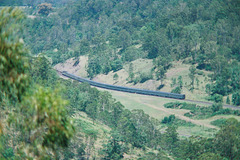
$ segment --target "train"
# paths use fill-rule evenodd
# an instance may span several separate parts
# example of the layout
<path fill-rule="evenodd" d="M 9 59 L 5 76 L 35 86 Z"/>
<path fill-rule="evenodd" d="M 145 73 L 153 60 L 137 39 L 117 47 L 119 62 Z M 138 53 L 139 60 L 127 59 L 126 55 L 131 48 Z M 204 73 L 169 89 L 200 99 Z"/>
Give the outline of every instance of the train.
<path fill-rule="evenodd" d="M 132 93 L 140 94 L 145 95 L 155 96 L 168 98 L 179 99 L 185 99 L 185 94 L 170 93 L 166 92 L 156 91 L 140 89 L 127 87 L 120 86 L 107 84 L 97 82 L 83 78 L 80 77 L 72 74 L 65 71 L 61 72 L 62 75 L 74 80 L 81 82 L 85 82 L 90 84 L 89 85 L 101 88 L 118 91 Z"/>

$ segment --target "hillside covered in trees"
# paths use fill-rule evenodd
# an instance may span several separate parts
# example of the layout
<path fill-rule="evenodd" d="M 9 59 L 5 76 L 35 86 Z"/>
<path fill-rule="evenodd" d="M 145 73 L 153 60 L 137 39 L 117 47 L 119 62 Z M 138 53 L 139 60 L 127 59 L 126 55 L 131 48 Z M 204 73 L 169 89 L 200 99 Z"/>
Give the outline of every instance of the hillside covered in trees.
<path fill-rule="evenodd" d="M 110 71 L 116 71 L 121 70 L 124 64 L 140 58 L 149 58 L 157 61 L 154 68 L 153 78 L 163 80 L 167 69 L 171 66 L 171 62 L 186 59 L 198 69 L 212 71 L 211 82 L 206 87 L 210 95 L 218 94 L 223 96 L 233 94 L 237 97 L 239 97 L 240 82 L 239 59 L 240 61 L 239 46 L 239 0 L 224 1 L 214 0 L 206 1 L 192 0 L 180 1 L 176 0 L 166 1 L 158 0 L 126 1 L 94 0 L 88 1 L 82 0 L 80 1 L 45 1 L 53 4 L 48 8 L 46 7 L 47 12 L 43 12 L 44 8 L 39 6 L 42 1 L 16 1 L 15 3 L 27 6 L 25 9 L 27 14 L 33 16 L 25 20 L 24 40 L 33 54 L 44 53 L 51 58 L 53 65 L 64 61 L 72 57 L 77 57 L 81 55 L 89 55 L 89 64 L 87 68 L 88 76 L 91 78 L 101 73 L 107 74 Z M 145 75 L 146 78 L 151 79 L 151 75 Z M 239 102 L 234 102 L 237 106 Z"/>
<path fill-rule="evenodd" d="M 131 0 L 72 0 L 15 0 L 11 1 L 0 0 L 0 126 L 0 159 L 162 159 L 240 159 L 239 146 L 240 133 L 239 110 L 234 110 L 223 108 L 222 103 L 232 104 L 236 106 L 240 106 L 240 0 L 209 0 L 205 1 L 195 0 Z M 158 89 L 164 88 L 167 71 L 171 69 L 173 64 L 180 61 L 189 65 L 189 89 L 193 95 L 197 83 L 196 74 L 200 76 L 203 72 L 208 71 L 208 80 L 203 90 L 208 94 L 207 99 L 214 101 L 213 105 L 206 107 L 185 103 L 168 103 L 163 106 L 166 108 L 190 110 L 183 115 L 194 119 L 202 119 L 222 115 L 229 115 L 236 118 L 224 119 L 217 119 L 212 123 L 216 128 L 211 136 L 180 136 L 177 127 L 188 126 L 192 127 L 196 124 L 180 119 L 173 114 L 161 120 L 152 117 L 139 109 L 130 110 L 114 99 L 110 93 L 93 88 L 86 84 L 81 84 L 60 78 L 57 73 L 52 67 L 70 58 L 74 58 L 76 66 L 79 62 L 79 56 L 88 56 L 88 64 L 86 68 L 88 78 L 93 78 L 100 74 L 107 74 L 112 71 L 116 72 L 128 65 L 128 83 L 139 84 L 151 79 L 159 80 L 161 84 Z M 133 62 L 141 58 L 151 60 L 152 66 L 147 74 L 137 75 L 133 70 Z M 177 79 L 172 79 L 173 93 L 182 93 L 184 84 L 180 75 Z"/>

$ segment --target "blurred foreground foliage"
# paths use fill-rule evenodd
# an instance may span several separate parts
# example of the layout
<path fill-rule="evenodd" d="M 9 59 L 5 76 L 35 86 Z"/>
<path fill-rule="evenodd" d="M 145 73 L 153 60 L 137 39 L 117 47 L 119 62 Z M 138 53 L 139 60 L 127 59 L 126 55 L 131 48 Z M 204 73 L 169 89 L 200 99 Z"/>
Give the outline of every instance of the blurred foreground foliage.
<path fill-rule="evenodd" d="M 25 15 L 18 8 L 2 8 L 0 15 L 0 89 L 0 108 L 2 113 L 0 115 L 0 159 L 26 159 L 49 159 L 52 157 L 56 157 L 56 149 L 62 147 L 67 147 L 71 137 L 74 135 L 74 128 L 73 123 L 68 116 L 65 107 L 68 103 L 60 97 L 59 91 L 39 86 L 36 87 L 36 83 L 31 81 L 32 79 L 28 76 L 30 67 L 28 52 L 25 48 L 22 40 L 19 36 L 21 22 Z M 6 128 L 6 133 L 3 132 L 2 122 L 6 122 L 6 118 L 9 124 Z M 13 145 L 8 141 L 15 141 Z M 6 106 L 8 108 L 3 108 L 2 106 Z M 9 115 L 3 114 L 8 113 Z"/>
<path fill-rule="evenodd" d="M 27 73 L 29 66 L 27 60 L 28 52 L 24 47 L 23 40 L 19 38 L 18 34 L 21 30 L 20 26 L 21 22 L 25 15 L 18 9 L 8 8 L 3 8 L 0 13 L 0 89 L 1 87 L 0 94 L 0 103 L 3 97 L 8 97 L 12 100 L 20 100 L 26 90 L 29 81 Z"/>
<path fill-rule="evenodd" d="M 19 107 L 20 111 L 11 115 L 9 119 L 9 124 L 14 124 L 17 129 L 19 129 L 23 142 L 22 148 L 28 157 L 32 154 L 41 159 L 50 153 L 51 148 L 54 154 L 55 154 L 56 149 L 60 147 L 67 147 L 70 139 L 73 135 L 74 131 L 73 122 L 68 117 L 65 107 L 64 106 L 68 103 L 61 98 L 58 90 L 53 91 L 42 87 L 38 87 L 32 93 L 24 98 L 24 100 Z"/>

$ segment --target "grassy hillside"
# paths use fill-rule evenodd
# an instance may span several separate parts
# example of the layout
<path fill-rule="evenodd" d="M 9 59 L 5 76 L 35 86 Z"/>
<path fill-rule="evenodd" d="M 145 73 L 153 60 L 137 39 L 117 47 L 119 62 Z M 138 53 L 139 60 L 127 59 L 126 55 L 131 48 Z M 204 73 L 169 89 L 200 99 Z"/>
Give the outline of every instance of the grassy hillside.
<path fill-rule="evenodd" d="M 212 72 L 208 71 L 197 70 L 196 72 L 195 79 L 197 79 L 195 83 L 195 89 L 192 91 L 190 91 L 191 85 L 190 86 L 191 80 L 188 73 L 190 73 L 189 69 L 191 65 L 186 63 L 185 61 L 173 61 L 170 69 L 166 73 L 166 78 L 164 81 L 164 87 L 159 91 L 170 92 L 178 85 L 176 84 L 173 85 L 173 79 L 177 80 L 180 75 L 182 78 L 183 86 L 182 93 L 186 95 L 186 99 L 204 101 L 208 101 L 208 96 L 210 96 L 206 93 L 206 89 L 205 85 L 211 82 L 210 74 L 211 76 Z M 160 80 L 157 80 L 153 77 L 149 79 L 142 83 L 129 83 L 129 65 L 132 64 L 133 68 L 133 72 L 136 78 L 142 74 L 151 73 L 153 66 L 152 60 L 148 59 L 138 59 L 128 63 L 126 63 L 121 70 L 114 72 L 112 71 L 107 74 L 101 74 L 97 75 L 92 79 L 95 81 L 104 83 L 108 84 L 138 88 L 152 90 L 158 90 L 161 83 Z M 76 62 L 76 60 L 70 59 L 63 63 L 57 65 L 53 68 L 63 71 L 67 71 L 76 75 L 83 77 L 87 77 L 86 69 L 88 64 L 88 59 L 84 56 L 80 56 L 78 65 L 74 65 Z M 223 103 L 226 104 L 226 95 L 223 100 Z M 114 75 L 117 75 L 117 78 L 114 78 Z M 231 100 L 231 95 L 230 98 Z"/>

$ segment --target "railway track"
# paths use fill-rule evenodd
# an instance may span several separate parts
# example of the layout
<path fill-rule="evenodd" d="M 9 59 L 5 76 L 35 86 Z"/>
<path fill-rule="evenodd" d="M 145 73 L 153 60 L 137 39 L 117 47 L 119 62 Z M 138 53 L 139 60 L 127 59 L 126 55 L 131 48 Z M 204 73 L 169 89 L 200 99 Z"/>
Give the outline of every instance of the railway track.
<path fill-rule="evenodd" d="M 134 93 L 146 95 L 151 96 L 157 96 L 165 98 L 175 99 L 187 102 L 196 103 L 198 104 L 211 105 L 213 104 L 213 102 L 199 101 L 187 99 L 185 99 L 185 95 L 181 94 L 176 94 L 172 93 L 155 91 L 139 89 L 126 87 L 118 86 L 111 85 L 97 82 L 85 79 L 69 73 L 67 72 L 56 70 L 57 72 L 63 76 L 67 77 L 71 79 L 76 80 L 80 82 L 86 82 L 93 86 L 102 88 L 107 89 L 114 90 L 122 92 Z M 235 106 L 231 105 L 224 104 L 223 107 L 237 110 L 240 110 L 240 107 Z"/>
<path fill-rule="evenodd" d="M 208 105 L 210 105 L 215 104 L 213 102 L 199 101 L 186 99 L 182 101 L 184 101 L 194 103 L 198 103 Z M 235 106 L 231 105 L 223 104 L 224 109 L 225 108 L 228 108 L 238 110 L 240 110 L 240 107 Z"/>
<path fill-rule="evenodd" d="M 80 82 L 84 82 L 88 83 L 93 86 L 102 88 L 107 89 L 118 91 L 132 93 L 140 94 L 145 95 L 155 96 L 162 97 L 177 99 L 185 99 L 185 94 L 180 94 L 172 93 L 157 91 L 147 90 L 134 88 L 119 86 L 107 84 L 102 83 L 98 82 L 97 82 L 83 78 L 77 76 L 72 74 L 65 71 L 64 72 L 63 70 L 62 75 L 72 79 Z"/>

